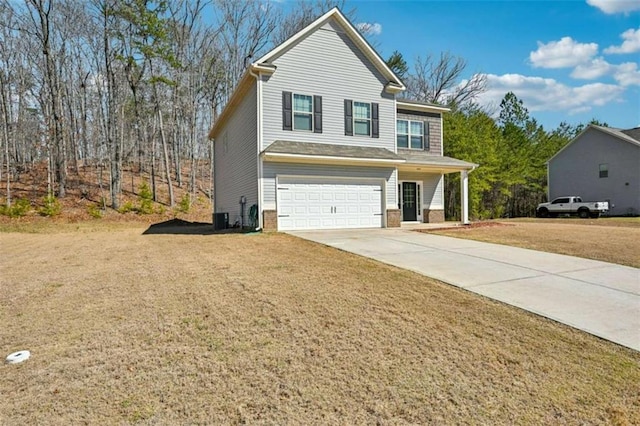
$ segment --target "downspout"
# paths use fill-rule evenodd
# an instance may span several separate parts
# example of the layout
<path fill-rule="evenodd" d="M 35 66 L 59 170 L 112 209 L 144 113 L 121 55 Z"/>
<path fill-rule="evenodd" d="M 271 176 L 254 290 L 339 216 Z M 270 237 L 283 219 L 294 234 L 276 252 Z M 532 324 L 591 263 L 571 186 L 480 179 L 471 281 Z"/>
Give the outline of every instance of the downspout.
<path fill-rule="evenodd" d="M 263 191 L 263 170 L 262 161 L 260 156 L 263 139 L 262 130 L 263 132 L 262 102 L 262 81 L 260 72 L 255 73 L 249 66 L 249 74 L 255 78 L 256 78 L 257 100 L 256 110 L 257 116 L 257 142 L 256 146 L 257 152 L 257 169 L 258 191 L 258 226 L 255 230 L 261 230 L 263 227 L 263 199 L 262 195 Z"/>

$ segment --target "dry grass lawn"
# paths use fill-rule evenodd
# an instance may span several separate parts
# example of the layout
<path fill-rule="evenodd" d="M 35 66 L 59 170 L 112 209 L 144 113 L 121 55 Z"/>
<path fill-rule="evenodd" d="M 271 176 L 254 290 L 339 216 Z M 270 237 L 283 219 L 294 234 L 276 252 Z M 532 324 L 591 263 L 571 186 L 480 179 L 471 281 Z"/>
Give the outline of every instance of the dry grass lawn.
<path fill-rule="evenodd" d="M 573 329 L 408 272 L 313 243 L 278 234 L 199 235 L 199 229 L 174 228 L 175 233 L 144 235 L 141 226 L 95 226 L 85 224 L 38 228 L 36 233 L 0 232 L 0 348 L 4 355 L 27 348 L 33 357 L 20 365 L 0 365 L 0 424 L 211 424 L 222 423 L 317 424 L 497 423 L 506 424 L 640 424 L 640 354 Z"/>
<path fill-rule="evenodd" d="M 502 220 L 490 223 L 496 226 L 484 226 L 465 228 L 454 228 L 438 230 L 426 230 L 423 232 L 431 232 L 442 235 L 507 245 L 598 260 L 640 268 L 640 218 L 605 218 L 590 220 L 561 218 L 563 219 L 524 219 Z M 499 224 L 506 224 L 506 226 L 497 226 Z"/>

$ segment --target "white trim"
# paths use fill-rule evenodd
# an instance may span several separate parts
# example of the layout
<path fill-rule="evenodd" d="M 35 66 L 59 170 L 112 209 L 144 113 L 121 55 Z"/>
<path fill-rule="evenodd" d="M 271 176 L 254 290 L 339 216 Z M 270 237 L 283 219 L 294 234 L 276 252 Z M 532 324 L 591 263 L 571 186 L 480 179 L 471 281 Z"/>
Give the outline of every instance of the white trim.
<path fill-rule="evenodd" d="M 314 95 L 307 94 L 293 91 L 291 91 L 291 100 L 292 126 L 292 131 L 295 131 L 309 133 L 314 133 L 314 120 L 315 110 L 314 99 Z M 311 112 L 309 113 L 305 112 L 301 112 L 301 114 L 309 114 L 311 117 L 311 125 L 309 130 L 303 129 L 295 129 L 295 117 L 296 111 L 294 107 L 295 103 L 295 97 L 296 95 L 300 96 L 309 97 L 311 98 Z"/>
<path fill-rule="evenodd" d="M 435 111 L 433 112 L 450 112 L 451 110 L 450 108 L 439 106 L 433 105 L 421 104 L 406 102 L 397 99 L 396 104 L 398 109 L 404 109 L 429 112 Z"/>
<path fill-rule="evenodd" d="M 372 102 L 367 102 L 352 100 L 352 124 L 353 136 L 356 136 L 372 138 L 372 128 L 373 124 L 372 113 Z M 368 134 L 360 134 L 356 133 L 355 126 L 356 122 L 355 109 L 355 103 L 361 104 L 365 104 L 369 106 L 368 113 L 369 111 L 369 117 L 365 119 L 359 118 L 357 119 L 361 122 L 367 119 L 369 124 L 368 128 L 369 130 Z"/>
<path fill-rule="evenodd" d="M 319 163 L 323 160 L 342 162 L 348 163 L 352 162 L 361 163 L 379 163 L 391 165 L 395 165 L 399 163 L 403 163 L 407 160 L 389 159 L 363 158 L 351 157 L 326 156 L 322 155 L 293 154 L 285 153 L 279 153 L 263 152 L 262 155 L 265 159 L 275 161 L 278 159 L 286 160 L 287 159 L 297 160 L 304 159 L 311 161 L 318 160 Z"/>

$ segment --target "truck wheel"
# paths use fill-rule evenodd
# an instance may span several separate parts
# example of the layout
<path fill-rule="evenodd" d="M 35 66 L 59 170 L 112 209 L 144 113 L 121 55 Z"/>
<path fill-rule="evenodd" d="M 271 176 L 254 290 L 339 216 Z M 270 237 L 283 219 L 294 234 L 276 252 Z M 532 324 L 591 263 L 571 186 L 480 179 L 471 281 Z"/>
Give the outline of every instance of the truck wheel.
<path fill-rule="evenodd" d="M 585 208 L 578 210 L 578 216 L 581 218 L 585 219 L 589 218 L 590 213 L 588 209 L 583 209 Z"/>
<path fill-rule="evenodd" d="M 547 208 L 542 208 L 538 210 L 538 216 L 542 218 L 546 218 L 549 217 L 549 212 Z"/>

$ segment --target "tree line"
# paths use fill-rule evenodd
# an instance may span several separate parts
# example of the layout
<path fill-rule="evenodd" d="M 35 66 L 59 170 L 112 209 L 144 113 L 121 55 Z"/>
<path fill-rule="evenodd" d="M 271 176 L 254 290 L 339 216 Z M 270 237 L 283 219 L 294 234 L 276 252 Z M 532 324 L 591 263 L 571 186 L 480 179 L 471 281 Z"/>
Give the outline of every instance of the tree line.
<path fill-rule="evenodd" d="M 174 206 L 173 187 L 185 185 L 192 194 L 201 189 L 210 195 L 211 188 L 198 188 L 204 164 L 212 167 L 212 146 L 206 135 L 250 62 L 283 41 L 334 6 L 344 7 L 343 1 L 320 0 L 299 2 L 287 13 L 275 3 L 258 0 L 28 0 L 0 0 L 0 174 L 6 206 L 12 205 L 11 186 L 24 171 L 43 163 L 47 165 L 47 194 L 64 197 L 80 167 L 92 167 L 108 176 L 108 205 L 117 210 L 120 205 L 124 166 L 149 177 L 153 201 L 158 201 L 157 186 L 167 185 L 168 204 Z M 417 57 L 410 70 L 402 55 L 395 51 L 387 61 L 408 85 L 407 97 L 452 107 L 444 119 L 445 154 L 482 165 L 470 175 L 471 215 L 477 218 L 528 215 L 545 194 L 546 176 L 545 161 L 580 129 L 564 124 L 549 133 L 539 126 L 513 94 L 505 96 L 498 120 L 474 103 L 487 84 L 482 74 L 463 80 L 467 62 L 449 53 Z M 447 180 L 447 217 L 457 217 L 459 193 L 455 175 Z M 354 19 L 357 10 L 348 10 L 347 16 Z"/>

